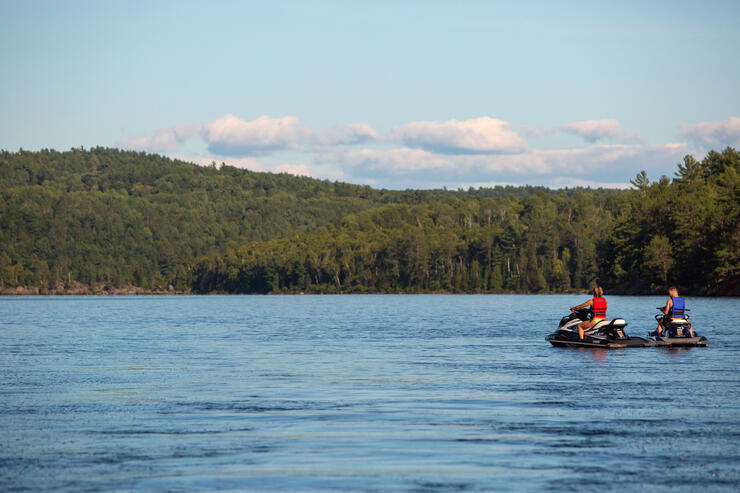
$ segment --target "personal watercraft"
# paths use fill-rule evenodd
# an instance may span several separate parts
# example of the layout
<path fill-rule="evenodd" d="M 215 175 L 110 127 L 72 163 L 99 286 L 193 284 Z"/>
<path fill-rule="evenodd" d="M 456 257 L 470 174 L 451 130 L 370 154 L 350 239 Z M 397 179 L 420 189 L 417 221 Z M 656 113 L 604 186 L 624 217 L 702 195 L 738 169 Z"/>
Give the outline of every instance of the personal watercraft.
<path fill-rule="evenodd" d="M 684 312 L 689 310 L 685 308 L 682 318 L 675 318 L 665 317 L 663 313 L 659 314 L 655 316 L 656 321 L 663 326 L 663 332 L 659 336 L 656 331 L 648 334 L 655 346 L 686 347 L 704 347 L 708 345 L 709 341 L 706 337 L 698 335 L 694 330 L 693 338 L 691 332 L 692 326 L 689 320 L 689 315 Z M 662 311 L 664 307 L 657 307 L 657 309 Z"/>
<path fill-rule="evenodd" d="M 546 337 L 545 340 L 549 341 L 555 347 L 583 347 L 615 349 L 629 347 L 648 347 L 654 345 L 654 342 L 640 337 L 629 337 L 623 329 L 627 324 L 623 318 L 605 319 L 584 332 L 584 338 L 580 340 L 577 325 L 583 321 L 588 320 L 589 308 L 583 308 L 572 312 L 568 315 L 562 318 L 556 332 Z"/>

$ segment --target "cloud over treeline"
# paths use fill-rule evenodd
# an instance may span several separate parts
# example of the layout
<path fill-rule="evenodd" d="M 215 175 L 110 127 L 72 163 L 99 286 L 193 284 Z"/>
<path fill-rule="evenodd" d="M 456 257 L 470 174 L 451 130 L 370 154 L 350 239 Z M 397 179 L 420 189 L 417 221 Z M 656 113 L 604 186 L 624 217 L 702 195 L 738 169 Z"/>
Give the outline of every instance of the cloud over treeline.
<path fill-rule="evenodd" d="M 681 125 L 681 131 L 682 135 L 707 148 L 722 148 L 728 146 L 740 148 L 740 118 L 736 117 L 731 117 L 726 120 L 721 122 L 705 122 L 694 124 Z"/>
<path fill-rule="evenodd" d="M 528 142 L 507 122 L 485 116 L 466 120 L 451 119 L 443 122 L 427 121 L 417 121 L 394 127 L 383 137 L 369 123 L 357 123 L 321 129 L 312 129 L 305 125 L 295 116 L 272 117 L 264 115 L 250 121 L 228 114 L 202 125 L 189 124 L 177 125 L 154 131 L 150 136 L 138 136 L 120 143 L 122 147 L 159 152 L 173 152 L 189 139 L 200 136 L 212 154 L 226 156 L 259 156 L 283 150 L 313 150 L 317 148 L 337 146 L 351 146 L 365 144 L 401 144 L 408 148 L 421 149 L 440 154 L 516 154 L 528 150 Z M 601 119 L 574 122 L 556 127 L 521 127 L 525 135 L 534 135 L 561 132 L 577 135 L 592 143 L 625 135 L 618 121 Z"/>
<path fill-rule="evenodd" d="M 121 147 L 129 149 L 157 152 L 173 152 L 178 150 L 182 144 L 199 133 L 201 128 L 197 125 L 189 124 L 182 124 L 156 130 L 151 136 L 137 136 L 120 143 Z"/>
<path fill-rule="evenodd" d="M 174 152 L 188 140 L 195 137 L 201 138 L 206 143 L 210 153 L 222 156 L 261 156 L 278 151 L 303 149 L 310 146 L 345 145 L 353 145 L 371 142 L 378 138 L 378 133 L 367 123 L 356 123 L 323 130 L 313 130 L 304 125 L 294 116 L 287 116 L 276 118 L 264 115 L 250 121 L 246 121 L 231 114 L 228 114 L 202 125 L 189 124 L 179 125 L 157 130 L 148 136 L 137 136 L 118 143 L 121 147 L 138 150 L 157 152 Z"/>
<path fill-rule="evenodd" d="M 463 121 L 453 119 L 441 123 L 428 121 L 413 122 L 393 129 L 389 136 L 390 140 L 400 142 L 409 147 L 415 147 L 443 154 L 476 154 L 515 153 L 524 151 L 527 146 L 526 141 L 513 131 L 507 122 L 487 117 L 482 117 Z"/>
<path fill-rule="evenodd" d="M 297 117 L 289 116 L 278 118 L 272 118 L 268 116 L 262 116 L 252 121 L 245 121 L 230 114 L 204 125 L 201 130 L 202 135 L 208 145 L 209 151 L 219 155 L 229 156 L 248 155 L 261 155 L 278 150 L 289 149 L 297 149 L 310 137 L 310 131 L 301 125 Z"/>
<path fill-rule="evenodd" d="M 624 129 L 618 120 L 610 119 L 584 120 L 546 127 L 513 126 L 508 122 L 484 116 L 467 120 L 415 121 L 393 127 L 383 135 L 367 123 L 354 123 L 323 128 L 312 128 L 304 124 L 295 116 L 272 117 L 264 115 L 250 121 L 228 114 L 204 124 L 181 124 L 157 130 L 146 136 L 139 136 L 122 143 L 122 147 L 175 154 L 183 160 L 182 146 L 191 139 L 200 139 L 206 146 L 207 154 L 189 159 L 200 164 L 221 163 L 261 171 L 282 172 L 367 183 L 389 187 L 431 187 L 446 184 L 519 183 L 548 184 L 557 186 L 584 184 L 624 185 L 642 169 L 660 173 L 669 172 L 686 153 L 700 154 L 703 148 L 740 144 L 740 118 L 681 126 L 681 132 L 690 142 L 647 145 L 639 134 Z M 536 149 L 524 137 L 559 133 L 578 136 L 586 142 L 580 148 Z M 288 156 L 281 161 L 275 156 Z"/>
<path fill-rule="evenodd" d="M 555 183 L 559 184 L 601 183 L 601 186 L 614 186 L 617 182 L 626 186 L 635 173 L 624 176 L 624 169 L 654 169 L 656 165 L 674 165 L 690 150 L 684 143 L 652 146 L 604 145 L 578 149 L 529 150 L 525 152 L 510 154 L 439 154 L 421 149 L 398 148 L 385 151 L 364 149 L 357 151 L 343 151 L 317 156 L 317 162 L 330 163 L 345 170 L 349 175 L 382 182 L 389 182 L 400 178 L 417 183 L 440 183 L 457 184 L 495 182 L 518 183 Z"/>

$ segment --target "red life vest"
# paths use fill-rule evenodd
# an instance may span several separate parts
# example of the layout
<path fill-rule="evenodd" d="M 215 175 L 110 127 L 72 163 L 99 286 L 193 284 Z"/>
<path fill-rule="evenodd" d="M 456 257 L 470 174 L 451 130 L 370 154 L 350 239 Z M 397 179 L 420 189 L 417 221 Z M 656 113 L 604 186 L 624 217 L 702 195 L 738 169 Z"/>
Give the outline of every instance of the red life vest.
<path fill-rule="evenodd" d="M 605 318 L 607 309 L 607 304 L 606 300 L 602 297 L 596 297 L 592 299 L 593 303 L 592 308 L 593 318 Z"/>

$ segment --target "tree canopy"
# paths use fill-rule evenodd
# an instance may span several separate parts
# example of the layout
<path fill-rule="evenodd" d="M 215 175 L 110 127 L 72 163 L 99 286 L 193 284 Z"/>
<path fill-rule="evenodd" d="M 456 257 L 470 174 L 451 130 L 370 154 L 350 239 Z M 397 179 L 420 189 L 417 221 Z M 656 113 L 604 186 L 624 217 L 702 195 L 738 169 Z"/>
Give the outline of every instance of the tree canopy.
<path fill-rule="evenodd" d="M 676 283 L 696 294 L 739 294 L 740 234 L 738 223 L 740 154 L 731 148 L 711 152 L 700 162 L 687 155 L 672 179 L 661 177 L 653 183 L 643 171 L 632 182 L 634 190 L 574 189 L 551 190 L 543 187 L 500 187 L 463 190 L 416 190 L 394 191 L 282 174 L 261 173 L 225 166 L 204 167 L 156 155 L 105 148 L 0 153 L 0 291 L 9 292 L 23 288 L 41 292 L 66 292 L 81 284 L 96 292 L 132 286 L 145 291 L 264 293 L 293 292 L 561 292 L 586 289 L 596 281 L 611 293 L 645 293 L 663 289 L 667 283 Z"/>

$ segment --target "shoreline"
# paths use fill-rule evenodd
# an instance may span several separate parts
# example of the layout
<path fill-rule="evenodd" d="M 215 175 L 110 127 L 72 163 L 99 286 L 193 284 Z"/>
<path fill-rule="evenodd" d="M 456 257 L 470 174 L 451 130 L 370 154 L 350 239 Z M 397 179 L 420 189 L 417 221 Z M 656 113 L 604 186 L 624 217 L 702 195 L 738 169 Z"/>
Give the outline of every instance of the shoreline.
<path fill-rule="evenodd" d="M 350 296 L 367 295 L 371 296 L 400 295 L 416 296 L 421 295 L 517 295 L 521 296 L 542 295 L 548 296 L 559 295 L 588 296 L 590 292 L 584 291 L 562 292 L 523 292 L 505 291 L 491 292 L 481 291 L 477 292 L 423 291 L 406 292 L 402 291 L 372 292 L 290 292 L 250 293 L 216 292 L 201 293 L 192 291 L 160 290 L 126 289 L 63 291 L 38 290 L 23 288 L 14 288 L 13 290 L 0 290 L 0 298 L 45 297 L 116 297 L 139 296 Z M 605 294 L 609 296 L 664 296 L 662 292 L 639 293 L 635 292 L 614 292 Z M 690 294 L 691 297 L 700 298 L 738 298 L 738 295 L 704 294 Z"/>

